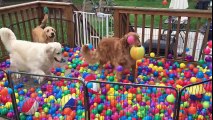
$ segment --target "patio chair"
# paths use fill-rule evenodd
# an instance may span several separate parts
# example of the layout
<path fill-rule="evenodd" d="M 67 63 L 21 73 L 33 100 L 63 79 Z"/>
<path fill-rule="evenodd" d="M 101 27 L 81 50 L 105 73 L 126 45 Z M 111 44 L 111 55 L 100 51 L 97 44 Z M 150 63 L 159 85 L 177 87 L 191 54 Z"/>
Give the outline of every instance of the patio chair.
<path fill-rule="evenodd" d="M 172 17 L 168 17 L 164 22 L 164 25 L 167 26 L 168 26 L 169 23 L 171 23 L 172 27 L 169 33 L 168 30 L 169 29 L 163 29 L 163 32 L 161 33 L 160 46 L 160 55 L 164 55 L 165 53 L 166 44 L 167 36 L 171 36 L 169 38 L 169 49 L 168 53 L 174 54 L 172 53 L 176 52 L 173 50 L 173 46 L 174 46 L 176 40 L 176 36 L 178 21 L 178 17 L 170 16 Z M 187 0 L 171 0 L 171 2 L 169 8 L 172 9 L 184 9 L 188 8 L 188 4 Z M 180 24 L 180 29 L 179 34 L 182 41 L 180 41 L 184 43 L 184 38 L 186 31 L 185 33 L 187 22 L 188 24 L 188 18 L 186 17 L 181 17 Z M 158 41 L 159 40 L 156 39 L 152 40 L 152 52 L 157 51 Z M 144 43 L 145 50 L 148 50 L 150 41 L 149 39 Z M 181 55 L 183 53 L 178 53 L 178 55 Z"/>

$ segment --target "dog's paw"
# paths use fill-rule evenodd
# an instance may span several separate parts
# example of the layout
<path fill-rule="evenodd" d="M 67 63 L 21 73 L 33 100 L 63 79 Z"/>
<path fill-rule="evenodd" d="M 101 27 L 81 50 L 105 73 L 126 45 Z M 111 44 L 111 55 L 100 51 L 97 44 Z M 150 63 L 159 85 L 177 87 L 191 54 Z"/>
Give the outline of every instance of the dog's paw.
<path fill-rule="evenodd" d="M 40 84 L 44 81 L 44 77 L 39 77 L 38 80 L 38 84 Z"/>
<path fill-rule="evenodd" d="M 21 78 L 21 74 L 14 74 L 15 79 L 20 79 Z"/>
<path fill-rule="evenodd" d="M 44 77 L 34 76 L 31 78 L 35 80 L 33 81 L 37 83 L 40 84 L 44 81 Z"/>

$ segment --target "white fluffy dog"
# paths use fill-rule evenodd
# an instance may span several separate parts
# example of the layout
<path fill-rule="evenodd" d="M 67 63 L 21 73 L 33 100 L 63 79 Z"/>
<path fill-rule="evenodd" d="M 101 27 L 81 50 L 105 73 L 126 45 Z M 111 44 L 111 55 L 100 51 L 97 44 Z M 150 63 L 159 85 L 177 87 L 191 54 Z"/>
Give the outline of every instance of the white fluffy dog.
<path fill-rule="evenodd" d="M 54 66 L 53 65 L 55 61 L 60 62 L 62 61 L 62 47 L 60 43 L 55 42 L 47 43 L 49 44 L 43 43 L 38 43 L 20 40 L 17 40 L 15 35 L 10 29 L 6 28 L 1 28 L 0 31 L 0 39 L 4 45 L 7 51 L 9 52 L 10 56 L 11 64 L 11 68 L 14 69 L 14 67 L 16 71 L 28 72 L 29 73 L 41 75 L 46 75 L 50 74 L 50 68 Z M 43 78 L 39 78 L 38 80 L 39 84 L 43 81 Z"/>

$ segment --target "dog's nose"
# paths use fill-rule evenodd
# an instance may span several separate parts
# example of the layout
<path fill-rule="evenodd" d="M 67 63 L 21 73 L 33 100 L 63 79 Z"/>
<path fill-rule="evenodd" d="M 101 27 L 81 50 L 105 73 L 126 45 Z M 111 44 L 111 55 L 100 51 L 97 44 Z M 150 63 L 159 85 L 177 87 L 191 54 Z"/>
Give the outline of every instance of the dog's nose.
<path fill-rule="evenodd" d="M 51 33 L 51 36 L 54 36 L 54 33 Z"/>

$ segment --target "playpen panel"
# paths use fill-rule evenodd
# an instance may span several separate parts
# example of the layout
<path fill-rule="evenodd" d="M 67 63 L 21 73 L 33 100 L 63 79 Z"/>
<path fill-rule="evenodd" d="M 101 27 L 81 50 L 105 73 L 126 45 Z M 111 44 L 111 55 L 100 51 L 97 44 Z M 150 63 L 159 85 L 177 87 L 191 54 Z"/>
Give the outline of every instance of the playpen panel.
<path fill-rule="evenodd" d="M 11 85 L 8 79 L 9 79 L 7 73 L 5 71 L 1 70 L 0 71 L 0 95 L 1 93 L 0 100 L 0 117 L 6 118 L 9 119 L 13 119 L 15 120 L 17 118 L 14 113 L 15 109 L 14 110 L 16 104 L 14 104 L 13 105 L 12 100 L 14 97 L 14 91 L 13 91 L 11 86 L 9 85 Z M 4 66 L 7 64 L 3 64 L 5 65 L 1 67 L 3 68 L 7 66 Z"/>
<path fill-rule="evenodd" d="M 129 118 L 140 119 L 175 119 L 176 114 L 177 100 L 178 92 L 174 89 L 170 87 L 154 86 L 145 85 L 139 84 L 117 83 L 114 82 L 90 81 L 86 85 L 88 89 L 88 99 L 89 111 L 90 119 L 102 119 L 100 118 L 107 119 L 131 119 Z"/>
<path fill-rule="evenodd" d="M 189 85 L 185 87 L 180 91 L 178 101 L 178 110 L 177 116 L 179 120 L 188 119 L 198 119 L 211 120 L 212 118 L 212 80 L 207 80 L 202 82 Z"/>
<path fill-rule="evenodd" d="M 9 76 L 10 78 L 9 80 L 12 86 L 10 87 L 15 91 L 14 96 L 16 93 L 15 99 L 12 99 L 12 101 L 15 106 L 15 112 L 16 120 L 33 117 L 32 115 L 36 113 L 34 112 L 39 112 L 43 111 L 44 113 L 40 114 L 38 117 L 34 116 L 34 119 L 48 119 L 48 114 L 51 114 L 53 120 L 54 115 L 59 114 L 60 114 L 68 119 L 87 119 L 87 102 L 88 104 L 86 97 L 87 92 L 86 87 L 83 81 L 79 79 L 75 78 L 71 78 L 52 76 L 31 74 L 19 72 L 10 72 Z M 38 106 L 34 106 L 34 104 L 30 109 L 29 107 L 29 111 L 25 109 L 28 101 L 30 101 L 31 100 L 36 100 L 36 104 L 38 104 Z M 40 84 L 38 84 L 38 79 L 42 78 L 46 79 Z"/>

